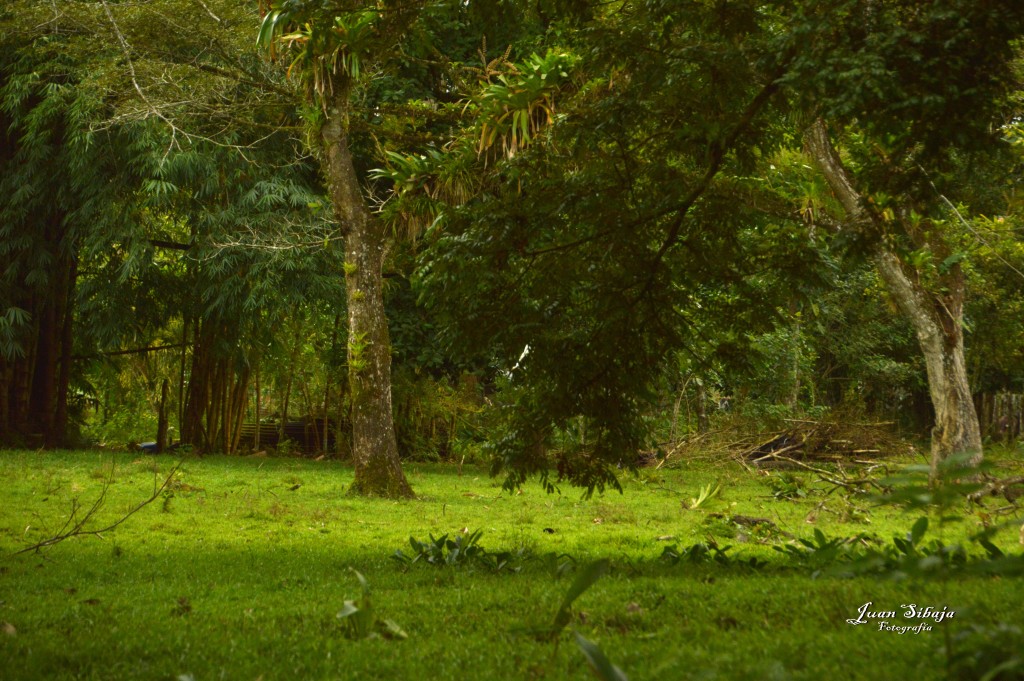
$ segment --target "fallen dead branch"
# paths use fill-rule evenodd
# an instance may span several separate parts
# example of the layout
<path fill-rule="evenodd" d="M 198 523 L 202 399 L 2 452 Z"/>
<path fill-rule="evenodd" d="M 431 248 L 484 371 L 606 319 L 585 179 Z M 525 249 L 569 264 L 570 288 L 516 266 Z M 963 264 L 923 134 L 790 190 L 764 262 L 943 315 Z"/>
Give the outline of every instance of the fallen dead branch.
<path fill-rule="evenodd" d="M 659 469 L 673 456 L 685 448 L 692 447 L 707 439 L 712 432 L 708 431 L 692 437 L 682 439 L 675 443 L 674 445 L 656 465 L 655 470 Z"/>
<path fill-rule="evenodd" d="M 746 418 L 723 419 L 713 428 L 703 433 L 684 434 L 677 440 L 659 444 L 658 449 L 663 452 L 655 465 L 659 468 L 679 459 L 697 460 L 730 458 L 751 472 L 758 467 L 785 465 L 768 455 L 783 455 L 807 462 L 861 463 L 870 466 L 879 462 L 866 460 L 913 452 L 912 444 L 901 438 L 889 421 L 873 422 L 857 415 L 837 413 L 828 415 L 819 420 L 808 418 L 782 419 L 762 430 L 763 425 Z"/>
<path fill-rule="evenodd" d="M 77 497 L 72 502 L 72 509 L 66 521 L 59 531 L 51 537 L 17 551 L 13 555 L 18 555 L 32 551 L 38 551 L 42 549 L 59 543 L 71 537 L 92 535 L 100 536 L 104 533 L 112 531 L 137 512 L 158 498 L 173 481 L 176 473 L 183 462 L 179 461 L 171 469 L 161 485 L 156 486 L 156 476 L 154 476 L 154 491 L 150 497 L 133 507 L 123 516 L 114 522 L 100 529 L 86 529 L 86 526 L 103 504 L 109 487 L 113 482 L 115 467 L 111 465 L 110 473 L 104 484 L 99 496 L 85 514 L 76 520 L 80 507 Z"/>
<path fill-rule="evenodd" d="M 1012 505 L 1016 508 L 1016 500 L 1024 495 L 1024 488 L 1018 489 L 1018 486 L 1024 486 L 1024 477 L 1015 477 L 1017 478 L 992 479 L 981 489 L 968 495 L 969 500 L 973 502 L 979 502 L 982 498 L 990 496 L 1001 496 Z"/>
<path fill-rule="evenodd" d="M 780 454 L 772 453 L 756 461 L 770 459 L 780 461 L 814 473 L 822 481 L 832 485 L 837 488 L 841 488 L 851 491 L 858 491 L 871 486 L 883 492 L 886 488 L 873 478 L 865 476 L 856 478 L 850 478 L 840 469 L 838 474 Z"/>

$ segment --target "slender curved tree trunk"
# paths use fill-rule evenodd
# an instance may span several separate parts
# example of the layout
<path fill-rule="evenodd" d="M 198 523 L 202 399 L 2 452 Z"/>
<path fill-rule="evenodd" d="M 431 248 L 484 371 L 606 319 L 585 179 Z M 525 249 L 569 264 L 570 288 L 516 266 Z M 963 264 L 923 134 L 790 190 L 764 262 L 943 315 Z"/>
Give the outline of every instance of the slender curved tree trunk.
<path fill-rule="evenodd" d="M 389 236 L 387 227 L 374 217 L 367 208 L 352 160 L 348 140 L 348 118 L 349 94 L 347 82 L 335 82 L 327 113 L 327 121 L 321 130 L 325 168 L 330 196 L 345 235 L 345 268 L 349 328 L 348 355 L 352 429 L 352 452 L 355 469 L 355 478 L 351 491 L 357 494 L 398 498 L 414 496 L 400 465 L 393 421 L 391 387 L 391 350 L 387 320 L 384 309 L 382 268 Z"/>
<path fill-rule="evenodd" d="M 935 412 L 935 423 L 931 439 L 931 464 L 933 476 L 941 462 L 955 454 L 968 454 L 970 465 L 978 465 L 982 461 L 983 450 L 977 413 L 972 399 L 964 357 L 963 331 L 964 275 L 959 265 L 954 265 L 943 277 L 941 293 L 925 289 L 914 271 L 882 242 L 875 255 L 875 265 L 890 295 L 915 332 L 926 363 L 930 396 Z M 881 230 L 880 218 L 869 210 L 832 145 L 826 124 L 818 119 L 806 135 L 805 142 L 808 150 L 853 224 L 861 227 L 869 225 Z"/>
<path fill-rule="evenodd" d="M 939 463 L 953 454 L 970 454 L 970 465 L 979 465 L 982 459 L 982 444 L 978 417 L 970 389 L 964 354 L 963 337 L 963 308 L 965 289 L 962 271 L 957 266 L 946 278 L 946 292 L 941 295 L 928 292 L 907 276 L 901 263 L 895 254 L 885 251 L 877 255 L 876 262 L 880 275 L 903 314 L 911 321 L 926 362 L 930 396 L 937 416 L 932 433 L 932 469 L 934 474 Z"/>

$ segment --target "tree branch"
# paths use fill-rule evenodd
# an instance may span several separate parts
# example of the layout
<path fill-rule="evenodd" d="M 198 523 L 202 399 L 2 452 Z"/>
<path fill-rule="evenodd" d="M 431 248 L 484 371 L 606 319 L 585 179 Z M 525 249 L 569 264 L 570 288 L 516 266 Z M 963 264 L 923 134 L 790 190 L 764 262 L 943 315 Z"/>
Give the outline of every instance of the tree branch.
<path fill-rule="evenodd" d="M 101 529 L 95 530 L 86 530 L 85 526 L 102 506 L 107 492 L 113 481 L 114 469 L 113 465 L 99 497 L 81 519 L 75 522 L 78 508 L 77 498 L 72 503 L 72 510 L 69 517 L 58 533 L 49 538 L 15 552 L 11 555 L 18 555 L 32 551 L 38 551 L 43 548 L 52 546 L 74 536 L 94 535 L 98 536 L 114 529 L 130 517 L 159 497 L 162 492 L 169 486 L 182 463 L 180 461 L 172 467 L 166 478 L 160 486 L 155 488 L 151 496 L 134 507 L 126 514 L 116 521 Z"/>
<path fill-rule="evenodd" d="M 252 87 L 263 91 L 272 92 L 294 100 L 296 93 L 287 89 L 268 82 L 260 82 L 222 68 L 196 61 L 192 61 L 192 65 L 197 69 L 232 80 L 238 83 Z"/>
<path fill-rule="evenodd" d="M 175 250 L 187 251 L 192 248 L 192 244 L 185 244 L 156 239 L 148 239 L 149 243 L 156 248 L 161 248 Z"/>
<path fill-rule="evenodd" d="M 804 135 L 805 144 L 809 153 L 823 174 L 828 184 L 850 218 L 859 221 L 870 218 L 863 204 L 861 195 L 854 187 L 848 173 L 832 143 L 825 121 L 818 117 Z"/>
<path fill-rule="evenodd" d="M 748 128 L 758 114 L 771 98 L 781 87 L 780 79 L 784 74 L 791 57 L 790 55 L 785 57 L 769 81 L 750 102 L 729 134 L 712 148 L 710 162 L 702 178 L 680 203 L 668 212 L 676 212 L 677 216 L 671 225 L 669 231 L 655 256 L 643 289 L 637 300 L 643 297 L 650 289 L 653 284 L 656 273 L 666 253 L 677 241 L 688 212 L 708 189 L 719 172 L 727 154 L 733 147 L 739 138 Z"/>
<path fill-rule="evenodd" d="M 153 346 L 115 351 L 103 352 L 85 355 L 74 355 L 70 358 L 75 361 L 100 357 L 116 356 L 134 354 L 144 354 L 168 349 L 172 349 L 184 347 L 189 344 L 183 343 L 171 344 Z"/>

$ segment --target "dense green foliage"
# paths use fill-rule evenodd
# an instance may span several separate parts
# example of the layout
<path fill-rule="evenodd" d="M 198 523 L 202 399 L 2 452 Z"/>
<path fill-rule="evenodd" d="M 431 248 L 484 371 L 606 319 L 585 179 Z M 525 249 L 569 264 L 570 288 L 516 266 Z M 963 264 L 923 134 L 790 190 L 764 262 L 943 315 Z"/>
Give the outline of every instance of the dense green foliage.
<path fill-rule="evenodd" d="M 338 69 L 352 77 L 348 128 L 354 163 L 370 206 L 395 230 L 384 267 L 399 448 L 404 457 L 463 460 L 485 455 L 513 489 L 533 475 L 602 490 L 635 455 L 700 428 L 727 410 L 761 419 L 820 414 L 832 409 L 898 421 L 923 435 L 932 424 L 924 365 L 912 331 L 868 264 L 879 243 L 893 249 L 914 281 L 940 299 L 966 281 L 964 328 L 972 387 L 977 394 L 1024 390 L 1018 307 L 1024 257 L 1020 239 L 1019 10 L 1011 2 L 839 3 L 823 13 L 815 3 L 569 2 L 396 3 L 387 13 L 308 2 L 63 3 L 55 14 L 49 3 L 19 0 L 0 13 L 4 28 L 0 320 L 2 440 L 66 444 L 80 426 L 88 440 L 110 444 L 152 439 L 163 411 L 172 437 L 207 451 L 243 451 L 242 422 L 283 426 L 296 417 L 321 419 L 314 447 L 345 454 L 350 404 L 342 237 L 315 156 L 325 100 L 314 95 Z M 842 157 L 883 229 L 847 226 L 840 203 L 802 151 L 804 131 L 816 117 L 827 119 Z"/>
<path fill-rule="evenodd" d="M 963 262 L 974 229 L 961 214 L 1006 212 L 1009 199 L 967 179 L 1012 183 L 1014 150 L 992 129 L 1013 119 L 1013 41 L 1022 28 L 1020 12 L 1009 4 L 985 6 L 894 4 L 876 12 L 870 3 L 851 2 L 822 13 L 813 5 L 766 9 L 754 4 L 683 3 L 630 3 L 592 18 L 585 31 L 556 31 L 555 45 L 568 52 L 499 65 L 469 101 L 470 120 L 444 153 L 390 160 L 396 194 L 395 219 L 407 221 L 409 212 L 434 220 L 417 274 L 423 298 L 445 321 L 450 342 L 493 349 L 499 367 L 518 366 L 508 391 L 505 428 L 495 439 L 495 470 L 507 472 L 510 487 L 537 472 L 593 489 L 613 482 L 623 454 L 647 443 L 649 403 L 672 352 L 684 352 L 706 380 L 717 366 L 727 393 L 743 386 L 750 368 L 763 382 L 790 383 L 790 391 L 760 391 L 765 398 L 796 405 L 802 393 L 794 374 L 810 374 L 816 354 L 831 355 L 882 393 L 893 376 L 873 358 L 889 329 L 876 324 L 828 346 L 834 336 L 802 332 L 800 319 L 824 326 L 817 297 L 830 296 L 832 320 L 856 315 L 860 297 L 843 282 L 864 254 L 891 248 L 925 297 L 959 310 Z M 805 161 L 793 153 L 810 121 L 824 115 L 841 134 L 847 160 L 884 229 L 844 223 L 833 198 L 800 167 Z M 921 390 L 920 365 L 897 379 L 904 394 Z M 589 440 L 559 438 L 577 418 L 586 423 Z M 788 381 L 775 370 L 781 360 L 795 367 Z M 475 160 L 472 181 L 460 182 L 468 160 Z M 974 204 L 959 213 L 947 196 Z"/>

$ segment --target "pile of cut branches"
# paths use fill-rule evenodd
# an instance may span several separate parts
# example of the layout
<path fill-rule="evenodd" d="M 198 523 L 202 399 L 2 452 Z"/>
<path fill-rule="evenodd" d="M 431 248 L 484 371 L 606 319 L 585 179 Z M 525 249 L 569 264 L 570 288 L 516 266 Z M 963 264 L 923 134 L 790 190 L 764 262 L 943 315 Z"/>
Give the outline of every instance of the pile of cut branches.
<path fill-rule="evenodd" d="M 784 429 L 773 432 L 759 434 L 753 444 L 746 443 L 741 447 L 733 450 L 742 460 L 760 465 L 765 465 L 788 458 L 802 461 L 837 462 L 847 462 L 868 459 L 876 459 L 913 450 L 912 446 L 894 435 L 891 422 L 866 423 L 835 420 L 821 421 L 806 419 L 786 419 Z"/>
<path fill-rule="evenodd" d="M 870 464 L 893 455 L 915 452 L 913 445 L 896 435 L 893 422 L 870 422 L 836 414 L 822 420 L 804 419 L 784 419 L 777 422 L 771 429 L 753 428 L 750 419 L 736 419 L 719 423 L 719 427 L 702 433 L 692 433 L 660 447 L 659 466 L 669 459 L 734 458 L 746 465 L 752 464 L 762 467 L 789 467 L 784 459 L 794 459 L 803 462 L 865 463 Z"/>

